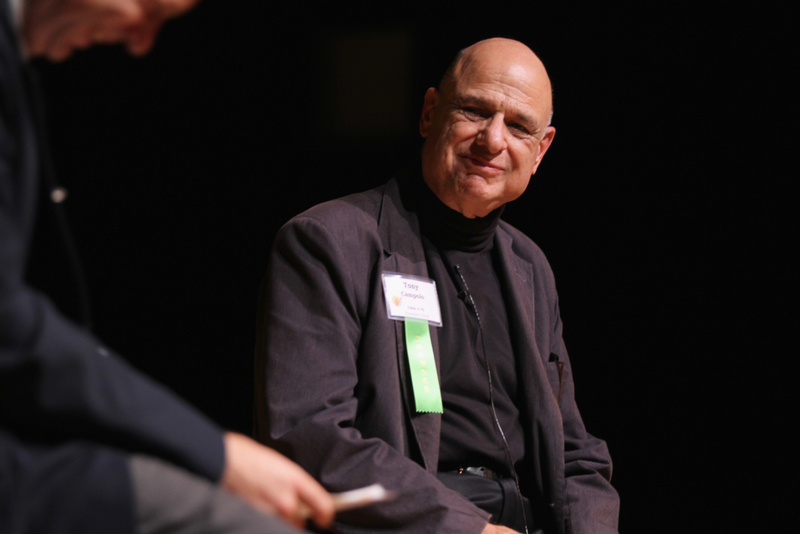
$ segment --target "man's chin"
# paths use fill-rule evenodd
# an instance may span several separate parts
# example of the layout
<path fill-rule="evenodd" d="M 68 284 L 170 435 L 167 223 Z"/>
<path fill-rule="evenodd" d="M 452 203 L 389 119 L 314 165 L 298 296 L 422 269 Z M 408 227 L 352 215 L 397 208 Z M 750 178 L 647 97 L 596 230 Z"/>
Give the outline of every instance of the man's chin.
<path fill-rule="evenodd" d="M 485 187 L 479 188 L 464 188 L 459 190 L 457 194 L 458 199 L 457 204 L 459 207 L 458 211 L 467 218 L 484 217 L 503 204 L 502 202 Z"/>
<path fill-rule="evenodd" d="M 480 173 L 468 172 L 460 175 L 456 180 L 456 188 L 460 195 L 474 198 L 476 201 L 482 199 L 491 199 L 494 187 L 497 182 L 497 177 L 487 176 Z"/>

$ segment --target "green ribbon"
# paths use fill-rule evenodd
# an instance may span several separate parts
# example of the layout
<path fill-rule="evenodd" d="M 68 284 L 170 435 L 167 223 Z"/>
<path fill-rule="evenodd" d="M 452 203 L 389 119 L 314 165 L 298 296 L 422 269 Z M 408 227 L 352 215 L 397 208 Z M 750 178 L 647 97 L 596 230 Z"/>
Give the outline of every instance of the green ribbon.
<path fill-rule="evenodd" d="M 406 344 L 416 408 L 417 413 L 443 413 L 443 408 L 438 376 L 436 368 L 428 322 L 408 318 L 404 320 L 405 326 Z"/>

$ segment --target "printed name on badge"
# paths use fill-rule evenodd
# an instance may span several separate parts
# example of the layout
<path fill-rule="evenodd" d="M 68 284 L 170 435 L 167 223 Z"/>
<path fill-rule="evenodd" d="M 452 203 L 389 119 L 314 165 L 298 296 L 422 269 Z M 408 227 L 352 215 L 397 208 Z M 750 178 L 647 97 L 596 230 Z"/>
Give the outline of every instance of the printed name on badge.
<path fill-rule="evenodd" d="M 425 321 L 436 326 L 442 326 L 441 314 L 435 282 L 432 280 L 398 273 L 384 272 L 382 276 L 388 318 L 395 320 L 416 319 Z"/>

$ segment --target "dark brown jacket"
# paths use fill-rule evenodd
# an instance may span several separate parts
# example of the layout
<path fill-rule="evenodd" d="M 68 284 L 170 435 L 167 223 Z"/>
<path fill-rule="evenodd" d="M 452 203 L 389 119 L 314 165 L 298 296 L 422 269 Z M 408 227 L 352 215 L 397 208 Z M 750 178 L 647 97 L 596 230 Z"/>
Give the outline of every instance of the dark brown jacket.
<path fill-rule="evenodd" d="M 336 528 L 343 532 L 480 533 L 487 521 L 487 514 L 436 480 L 441 415 L 414 413 L 402 322 L 388 320 L 380 276 L 385 271 L 428 277 L 427 269 L 416 215 L 404 207 L 396 179 L 384 186 L 317 206 L 291 220 L 278 233 L 260 296 L 256 356 L 256 437 L 294 459 L 334 493 L 378 482 L 401 495 L 396 501 L 338 516 Z M 526 459 L 534 468 L 523 474 L 533 489 L 534 514 L 547 533 L 616 533 L 619 499 L 610 484 L 611 462 L 604 442 L 587 434 L 575 403 L 570 362 L 564 344 L 553 275 L 541 250 L 526 236 L 502 221 L 493 239 L 501 260 L 501 279 L 524 398 L 520 411 L 526 440 Z M 431 327 L 434 354 L 439 365 L 437 327 Z"/>

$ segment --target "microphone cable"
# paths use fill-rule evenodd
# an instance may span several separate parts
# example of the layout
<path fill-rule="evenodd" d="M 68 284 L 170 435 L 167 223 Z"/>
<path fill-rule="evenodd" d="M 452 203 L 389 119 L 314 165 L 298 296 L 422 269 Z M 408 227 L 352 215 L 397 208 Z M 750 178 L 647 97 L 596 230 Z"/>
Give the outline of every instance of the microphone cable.
<path fill-rule="evenodd" d="M 493 398 L 493 387 L 492 376 L 485 344 L 484 335 L 480 316 L 465 279 L 462 274 L 460 265 L 455 264 L 454 269 L 461 289 L 458 294 L 458 298 L 465 302 L 474 314 L 477 320 L 488 380 L 489 390 L 489 399 L 494 420 L 503 442 L 505 451 L 511 472 L 514 478 L 519 502 L 525 529 L 525 534 L 529 534 L 526 514 L 518 476 L 517 472 L 514 465 L 507 440 L 498 418 Z"/>

